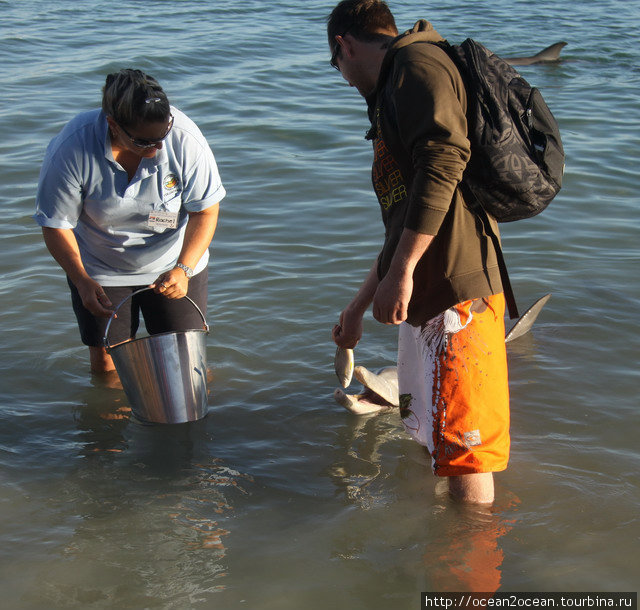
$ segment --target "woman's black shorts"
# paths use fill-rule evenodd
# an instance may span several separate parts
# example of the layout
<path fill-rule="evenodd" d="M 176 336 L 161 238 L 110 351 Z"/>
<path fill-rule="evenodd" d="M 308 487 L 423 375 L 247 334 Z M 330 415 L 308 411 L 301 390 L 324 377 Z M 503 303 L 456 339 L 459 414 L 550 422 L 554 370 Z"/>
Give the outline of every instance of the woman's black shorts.
<path fill-rule="evenodd" d="M 194 306 L 186 299 L 170 299 L 149 290 L 132 297 L 118 309 L 117 316 L 110 325 L 108 338 L 109 344 L 113 345 L 134 337 L 139 327 L 139 317 L 142 312 L 146 329 L 149 334 L 199 329 L 203 327 L 202 318 Z M 71 281 L 67 278 L 71 293 L 72 304 L 79 326 L 82 341 L 86 346 L 103 347 L 103 338 L 109 318 L 96 317 L 83 306 L 79 293 Z M 208 283 L 208 270 L 206 269 L 190 278 L 187 295 L 195 302 L 206 318 Z M 104 291 L 115 308 L 132 293 L 147 286 L 121 286 L 113 287 L 103 286 Z"/>

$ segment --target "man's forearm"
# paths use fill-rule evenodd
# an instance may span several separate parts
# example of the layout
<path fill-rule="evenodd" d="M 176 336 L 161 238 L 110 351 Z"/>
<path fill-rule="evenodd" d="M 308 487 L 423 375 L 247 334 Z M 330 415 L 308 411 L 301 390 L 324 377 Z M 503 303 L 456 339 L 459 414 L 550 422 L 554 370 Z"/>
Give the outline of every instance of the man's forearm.
<path fill-rule="evenodd" d="M 424 234 L 405 228 L 402 234 L 387 273 L 379 285 L 374 297 L 373 306 L 373 314 L 375 319 L 385 324 L 399 324 L 406 320 L 408 313 L 408 307 L 413 291 L 413 273 L 417 264 L 427 250 L 433 239 L 432 235 Z"/>
<path fill-rule="evenodd" d="M 372 301 L 377 289 L 379 283 L 378 279 L 377 270 L 377 259 L 360 288 L 350 303 L 343 311 L 340 316 L 339 323 L 335 325 L 332 331 L 332 335 L 335 342 L 338 346 L 345 348 L 354 348 L 359 341 L 362 335 L 362 321 L 365 313 Z"/>
<path fill-rule="evenodd" d="M 378 264 L 376 259 L 365 280 L 348 307 L 349 310 L 362 316 L 372 302 L 379 283 L 377 270 Z"/>
<path fill-rule="evenodd" d="M 433 240 L 434 236 L 417 232 L 413 230 L 405 228 L 400 238 L 390 265 L 387 275 L 398 278 L 405 277 L 412 277 L 417 264 L 425 253 Z"/>

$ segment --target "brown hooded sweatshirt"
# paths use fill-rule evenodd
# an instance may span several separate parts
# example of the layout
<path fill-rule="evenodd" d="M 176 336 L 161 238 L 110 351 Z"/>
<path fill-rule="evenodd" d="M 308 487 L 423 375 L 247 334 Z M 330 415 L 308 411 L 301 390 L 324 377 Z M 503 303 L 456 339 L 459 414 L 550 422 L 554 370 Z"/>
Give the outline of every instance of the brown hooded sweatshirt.
<path fill-rule="evenodd" d="M 470 156 L 470 147 L 467 135 L 465 87 L 458 70 L 444 51 L 433 43 L 444 40 L 427 21 L 420 20 L 413 28 L 393 41 L 383 61 L 376 89 L 367 99 L 371 129 L 367 137 L 373 140 L 374 155 L 372 181 L 381 208 L 385 231 L 385 241 L 377 263 L 380 280 L 386 274 L 404 227 L 436 237 L 416 267 L 413 293 L 409 304 L 408 323 L 418 326 L 457 303 L 502 292 L 502 288 L 495 250 L 480 221 L 467 206 L 458 185 Z"/>

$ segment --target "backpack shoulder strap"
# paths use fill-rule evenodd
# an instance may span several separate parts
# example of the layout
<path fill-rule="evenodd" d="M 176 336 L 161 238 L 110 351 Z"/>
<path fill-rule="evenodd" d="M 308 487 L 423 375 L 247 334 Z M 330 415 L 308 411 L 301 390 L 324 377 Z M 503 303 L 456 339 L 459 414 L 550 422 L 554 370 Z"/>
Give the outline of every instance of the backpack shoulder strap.
<path fill-rule="evenodd" d="M 481 221 L 487 235 L 491 238 L 496 254 L 505 299 L 510 319 L 520 318 L 513 290 L 508 273 L 500 241 L 489 220 L 488 214 L 475 195 L 463 179 L 460 184 L 465 200 Z M 471 96 L 470 85 L 470 75 L 467 67 L 463 66 L 460 55 L 451 44 L 444 40 L 435 44 L 444 50 L 453 62 L 460 73 L 467 90 L 467 94 Z M 467 45 L 478 45 L 469 39 Z"/>
<path fill-rule="evenodd" d="M 500 241 L 491 224 L 487 213 L 477 200 L 473 193 L 464 182 L 460 182 L 460 187 L 467 202 L 469 202 L 471 208 L 481 221 L 487 235 L 491 238 L 496 254 L 501 280 L 509 317 L 513 320 L 519 318 L 519 313 L 508 273 L 506 264 L 501 246 Z"/>

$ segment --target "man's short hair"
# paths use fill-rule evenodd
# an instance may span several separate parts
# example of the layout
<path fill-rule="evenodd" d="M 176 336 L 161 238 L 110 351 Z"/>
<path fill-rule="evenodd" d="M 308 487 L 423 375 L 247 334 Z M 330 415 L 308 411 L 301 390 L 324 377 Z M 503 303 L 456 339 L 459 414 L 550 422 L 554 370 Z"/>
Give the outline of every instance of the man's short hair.
<path fill-rule="evenodd" d="M 327 30 L 329 45 L 332 49 L 335 44 L 335 35 L 344 36 L 347 32 L 357 39 L 366 42 L 385 41 L 389 36 L 398 34 L 394 18 L 387 4 L 382 0 L 342 0 L 333 10 L 327 20 Z"/>

